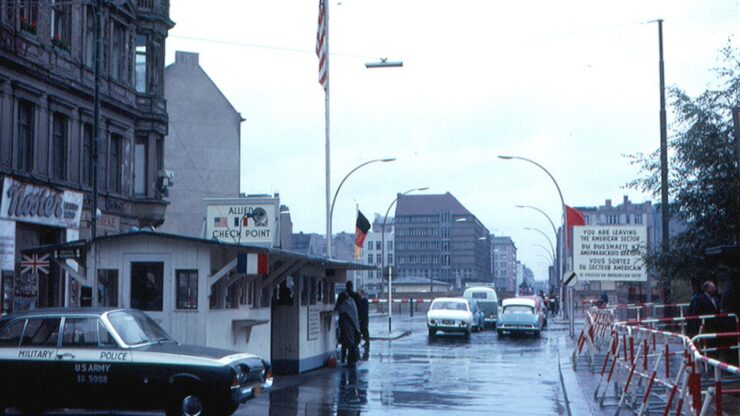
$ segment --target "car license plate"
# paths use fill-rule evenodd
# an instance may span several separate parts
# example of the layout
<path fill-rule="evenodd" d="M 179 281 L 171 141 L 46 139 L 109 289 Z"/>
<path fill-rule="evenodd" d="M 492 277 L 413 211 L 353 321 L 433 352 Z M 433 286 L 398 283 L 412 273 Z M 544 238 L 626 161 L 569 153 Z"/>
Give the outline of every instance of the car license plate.
<path fill-rule="evenodd" d="M 255 397 L 260 396 L 261 396 L 262 392 L 263 392 L 262 389 L 261 383 L 257 382 L 253 387 L 253 392 Z"/>
<path fill-rule="evenodd" d="M 445 325 L 453 325 L 454 323 L 454 321 L 450 320 L 442 320 L 442 323 Z"/>

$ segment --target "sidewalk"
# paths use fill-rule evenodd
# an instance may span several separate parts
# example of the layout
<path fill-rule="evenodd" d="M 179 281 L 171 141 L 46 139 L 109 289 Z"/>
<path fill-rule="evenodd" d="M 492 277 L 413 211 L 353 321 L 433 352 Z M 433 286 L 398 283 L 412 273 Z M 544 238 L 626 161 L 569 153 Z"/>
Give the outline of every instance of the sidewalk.
<path fill-rule="evenodd" d="M 387 314 L 373 314 L 369 316 L 369 324 L 370 340 L 395 340 L 410 335 L 413 331 L 413 318 L 406 316 L 393 316 L 391 322 L 391 329 L 389 332 L 388 323 L 388 318 Z"/>

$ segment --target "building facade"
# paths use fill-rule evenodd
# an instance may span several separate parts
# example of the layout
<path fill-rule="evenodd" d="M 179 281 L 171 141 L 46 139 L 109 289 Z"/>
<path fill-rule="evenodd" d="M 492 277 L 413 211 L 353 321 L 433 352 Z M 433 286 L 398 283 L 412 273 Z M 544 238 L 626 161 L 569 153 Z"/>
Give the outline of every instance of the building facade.
<path fill-rule="evenodd" d="M 394 251 L 398 277 L 417 277 L 447 282 L 451 288 L 459 289 L 465 287 L 466 282 L 492 283 L 490 268 L 490 242 L 489 233 L 485 226 L 451 194 L 448 192 L 444 194 L 428 195 L 399 195 L 396 206 L 395 221 Z"/>
<path fill-rule="evenodd" d="M 0 232 L 2 280 L 2 312 L 6 313 L 15 308 L 83 304 L 90 299 L 90 289 L 78 287 L 66 277 L 64 260 L 49 258 L 21 258 L 20 251 L 26 248 L 90 237 L 93 222 L 97 235 L 115 234 L 133 227 L 156 227 L 163 222 L 167 204 L 162 176 L 165 137 L 169 128 L 164 93 L 164 49 L 167 32 L 175 25 L 169 18 L 169 0 L 143 0 L 114 3 L 106 1 L 101 10 L 101 59 L 96 60 L 96 26 L 98 12 L 91 2 L 6 0 L 0 3 L 0 171 L 4 212 L 0 213 Z M 95 132 L 95 86 L 99 85 L 100 121 Z M 96 62 L 101 70 L 96 83 Z"/>
<path fill-rule="evenodd" d="M 371 229 L 367 234 L 362 254 L 362 263 L 376 266 L 378 270 L 367 270 L 360 272 L 363 276 L 361 280 L 363 286 L 368 294 L 374 297 L 387 292 L 387 281 L 382 276 L 381 266 L 395 266 L 394 231 L 394 217 L 387 218 L 385 222 L 385 235 L 383 235 L 383 223 L 385 218 L 376 213 Z M 383 255 L 385 256 L 384 262 Z"/>
<path fill-rule="evenodd" d="M 501 291 L 513 293 L 516 291 L 517 279 L 517 248 L 510 236 L 491 236 L 493 254 L 492 259 L 494 280 L 497 291 Z"/>
<path fill-rule="evenodd" d="M 241 124 L 244 120 L 205 72 L 199 64 L 199 54 L 177 51 L 175 62 L 165 68 L 164 72 L 169 119 L 169 130 L 164 162 L 165 168 L 174 180 L 174 185 L 168 188 L 170 204 L 167 209 L 165 221 L 160 230 L 165 232 L 196 237 L 203 237 L 206 207 L 204 198 L 234 198 L 240 195 L 240 152 Z"/>

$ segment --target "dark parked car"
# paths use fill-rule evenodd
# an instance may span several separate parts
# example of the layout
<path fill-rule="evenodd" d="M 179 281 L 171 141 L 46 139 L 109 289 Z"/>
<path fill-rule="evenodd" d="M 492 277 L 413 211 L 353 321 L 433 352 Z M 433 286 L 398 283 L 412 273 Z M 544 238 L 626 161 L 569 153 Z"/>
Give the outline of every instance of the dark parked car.
<path fill-rule="evenodd" d="M 42 309 L 8 315 L 0 319 L 0 371 L 4 386 L 0 391 L 0 415 L 6 408 L 15 407 L 25 414 L 36 414 L 52 408 L 151 410 L 164 409 L 168 415 L 230 415 L 241 404 L 259 395 L 273 384 L 270 365 L 259 357 L 250 354 L 197 346 L 182 345 L 174 340 L 153 320 L 143 312 L 130 309 Z"/>

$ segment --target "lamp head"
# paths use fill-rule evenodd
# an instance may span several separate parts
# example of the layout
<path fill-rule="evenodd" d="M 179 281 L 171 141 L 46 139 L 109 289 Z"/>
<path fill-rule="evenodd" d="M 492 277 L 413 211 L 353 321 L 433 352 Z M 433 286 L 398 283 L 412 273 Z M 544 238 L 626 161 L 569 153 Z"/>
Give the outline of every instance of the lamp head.
<path fill-rule="evenodd" d="M 513 159 L 513 156 L 499 155 L 498 154 L 498 158 L 506 160 L 510 160 Z"/>
<path fill-rule="evenodd" d="M 383 158 L 385 159 L 381 159 L 378 161 L 383 162 L 391 162 L 396 160 L 396 158 Z"/>

